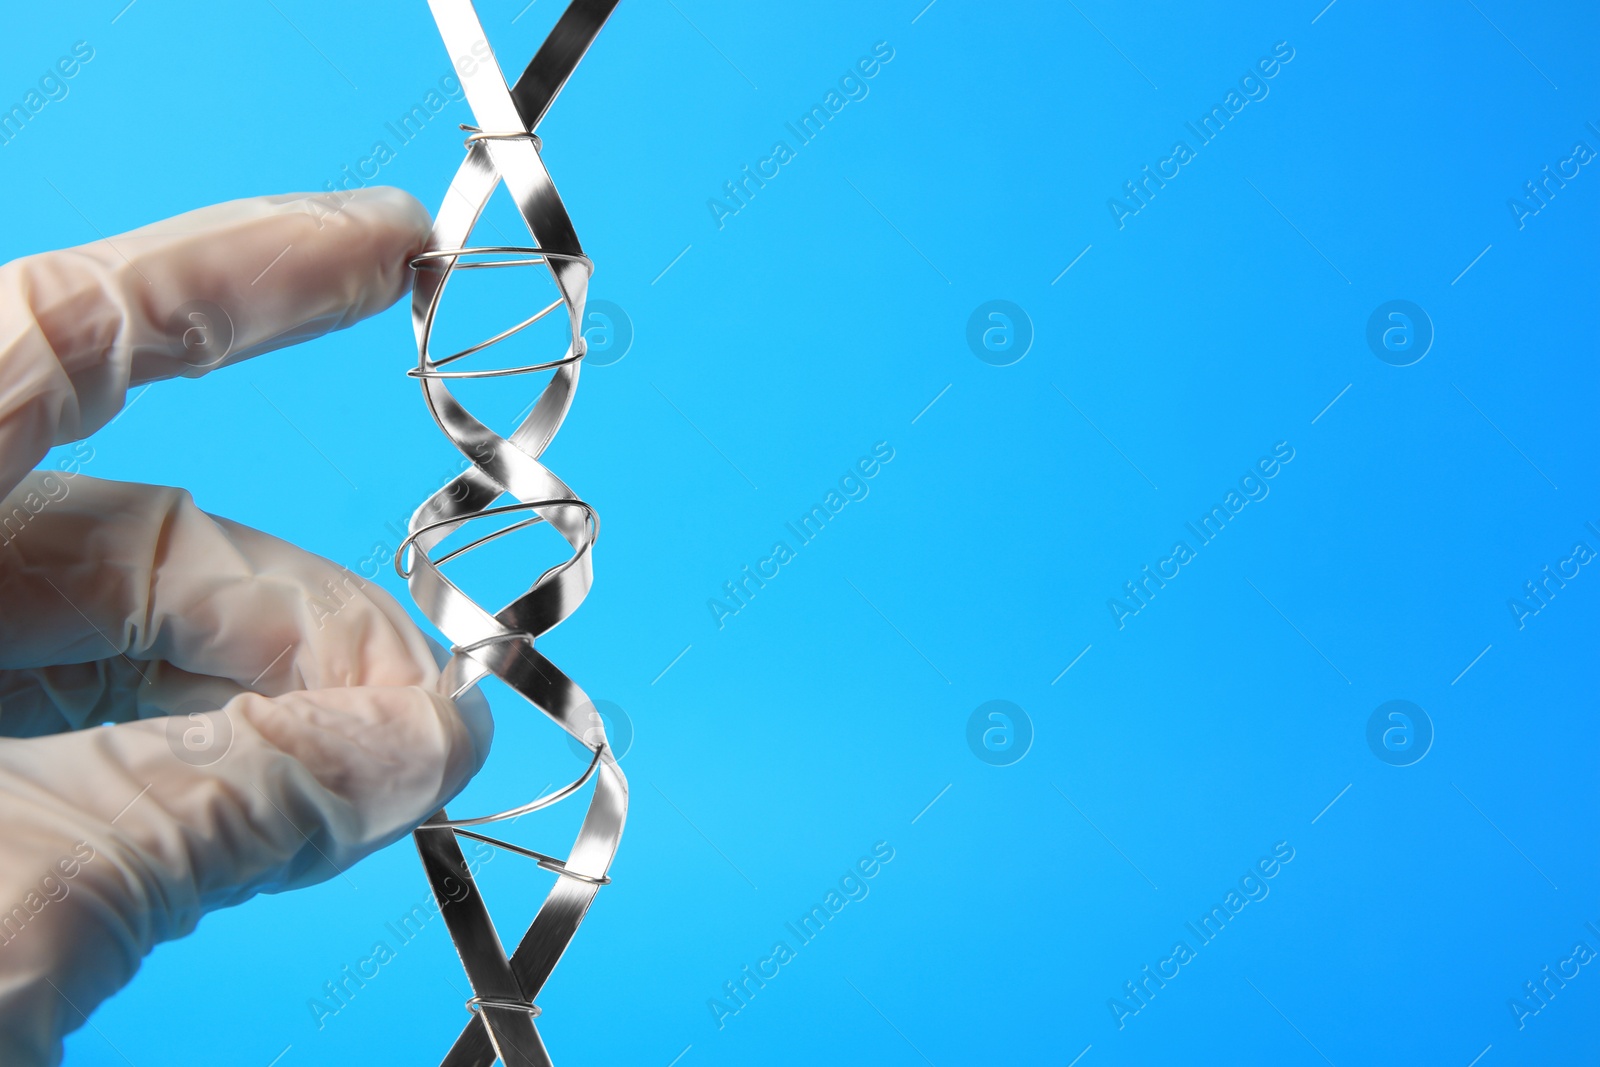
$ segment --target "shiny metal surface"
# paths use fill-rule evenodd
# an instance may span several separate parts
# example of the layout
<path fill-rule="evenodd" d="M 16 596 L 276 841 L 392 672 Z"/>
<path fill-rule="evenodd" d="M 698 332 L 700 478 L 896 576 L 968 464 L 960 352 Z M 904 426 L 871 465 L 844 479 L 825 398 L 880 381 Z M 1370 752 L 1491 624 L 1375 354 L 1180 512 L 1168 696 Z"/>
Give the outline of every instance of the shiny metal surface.
<path fill-rule="evenodd" d="M 539 460 L 558 430 L 572 401 L 584 352 L 582 321 L 592 267 L 542 159 L 535 129 L 615 7 L 618 0 L 573 0 L 514 87 L 508 87 L 496 60 L 457 70 L 478 126 L 467 127 L 466 155 L 438 212 L 426 249 L 414 259 L 413 320 L 419 355 L 413 375 L 438 426 L 473 465 L 429 497 L 415 513 L 394 562 L 419 607 L 454 644 L 438 688 L 454 697 L 493 674 L 593 751 L 584 774 L 554 793 L 496 814 L 451 821 L 442 809 L 414 834 L 419 855 L 472 989 L 470 1019 L 442 1062 L 447 1067 L 549 1067 L 551 1060 L 533 1022 L 540 1013 L 535 1001 L 607 876 L 626 819 L 627 783 L 611 751 L 598 712 L 583 690 L 538 651 L 536 641 L 579 607 L 592 583 L 592 548 L 599 529 L 593 510 Z M 548 269 L 561 298 L 507 330 L 437 359 L 429 346 L 445 288 L 456 270 L 541 266 Z M 548 524 L 571 546 L 571 558 L 539 574 L 527 591 L 493 613 L 474 602 L 440 570 L 447 562 L 497 538 L 539 523 Z M 458 834 L 531 858 L 558 878 L 538 913 L 509 958 L 460 850 Z M 572 796 L 592 779 L 594 787 L 586 816 L 565 861 L 467 828 L 519 817 Z M 478 421 L 449 391 L 452 380 L 509 377 L 542 371 L 553 372 L 525 419 L 505 438 Z M 562 357 L 506 369 L 440 369 L 515 336 L 559 307 L 567 312 L 571 339 Z M 533 239 L 530 246 L 469 246 L 470 234 L 494 190 L 504 181 Z M 430 0 L 430 7 L 449 54 L 466 55 L 487 39 L 470 0 Z M 532 513 L 436 557 L 431 553 L 461 527 L 519 513 Z"/>

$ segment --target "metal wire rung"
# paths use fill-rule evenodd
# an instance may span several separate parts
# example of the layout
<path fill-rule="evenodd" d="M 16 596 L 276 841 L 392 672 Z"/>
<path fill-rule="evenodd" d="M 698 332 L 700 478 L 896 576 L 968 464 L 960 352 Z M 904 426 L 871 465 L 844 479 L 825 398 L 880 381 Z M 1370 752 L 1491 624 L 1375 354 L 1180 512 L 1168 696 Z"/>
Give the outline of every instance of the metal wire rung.
<path fill-rule="evenodd" d="M 501 1009 L 521 1012 L 536 1018 L 542 1014 L 541 1010 L 537 1005 L 509 999 L 489 997 L 474 997 L 466 1000 L 465 1005 L 469 1012 L 476 1013 L 486 1008 Z"/>
<path fill-rule="evenodd" d="M 594 755 L 584 774 L 561 789 L 523 805 L 493 814 L 462 819 L 442 820 L 423 824 L 419 829 L 457 829 L 515 819 L 558 803 L 570 796 L 583 786 L 592 777 L 599 766 L 606 745 L 593 746 Z"/>
<path fill-rule="evenodd" d="M 479 246 L 429 250 L 414 255 L 408 264 L 415 270 L 437 270 L 436 262 L 447 261 L 445 269 L 465 270 L 543 264 L 552 259 L 583 263 L 592 276 L 594 262 L 586 255 L 547 251 L 537 246 L 503 245 L 499 246 Z M 465 263 L 455 263 L 460 257 L 477 255 L 522 255 L 534 258 L 514 260 L 493 260 Z"/>
<path fill-rule="evenodd" d="M 598 538 L 598 518 L 592 507 L 586 502 L 576 498 L 552 498 L 486 508 L 462 515 L 434 521 L 412 530 L 395 552 L 394 565 L 397 575 L 402 579 L 410 579 L 413 568 L 403 563 L 407 553 L 415 548 L 416 539 L 438 529 L 448 526 L 460 526 L 482 518 L 521 511 L 569 507 L 582 509 L 586 514 L 586 520 L 593 528 L 590 545 Z M 481 545 L 518 530 L 547 520 L 540 516 L 529 519 L 496 530 L 431 562 L 439 566 Z M 489 640 L 502 640 L 514 635 L 500 635 Z"/>
<path fill-rule="evenodd" d="M 448 829 L 460 836 L 476 840 L 534 859 L 540 867 L 566 877 L 570 877 L 597 886 L 610 885 L 610 876 L 592 876 L 568 869 L 564 860 L 534 850 L 456 826 L 447 826 L 441 823 L 430 823 L 418 828 L 427 830 Z"/>
<path fill-rule="evenodd" d="M 469 133 L 463 144 L 470 148 L 475 142 L 494 140 L 528 140 L 533 144 L 536 151 L 542 151 L 542 140 L 534 133 L 522 130 L 500 133 L 486 132 L 475 126 L 463 123 L 458 125 L 460 129 Z"/>

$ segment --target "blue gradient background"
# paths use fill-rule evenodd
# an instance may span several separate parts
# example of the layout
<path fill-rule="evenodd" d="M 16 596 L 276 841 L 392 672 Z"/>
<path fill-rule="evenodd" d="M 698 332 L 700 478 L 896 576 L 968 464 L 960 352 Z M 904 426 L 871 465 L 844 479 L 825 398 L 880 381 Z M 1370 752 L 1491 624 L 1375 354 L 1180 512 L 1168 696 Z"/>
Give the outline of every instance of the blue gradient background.
<path fill-rule="evenodd" d="M 591 368 L 547 460 L 604 518 L 594 593 L 543 647 L 593 695 L 624 707 L 635 727 L 629 828 L 608 887 L 539 1002 L 557 1064 L 1039 1063 L 1531 1064 L 1588 1061 L 1600 1044 L 1600 971 L 1590 965 L 1520 1031 L 1507 1002 L 1600 925 L 1595 694 L 1600 578 L 1588 567 L 1520 631 L 1506 601 L 1596 524 L 1595 244 L 1600 175 L 1589 165 L 1520 231 L 1506 201 L 1600 123 L 1594 8 L 1487 0 L 1208 5 L 827 3 L 755 8 L 712 0 L 626 0 L 543 126 L 546 158 L 598 269 L 591 294 L 627 308 L 637 340 L 620 364 Z M 12 10 L 0 48 L 0 94 L 7 106 L 80 38 L 97 56 L 0 156 L 6 257 L 86 241 L 223 198 L 323 187 L 449 69 L 424 4 L 183 3 L 111 1 Z M 449 471 L 453 458 L 402 371 L 415 359 L 399 308 L 347 332 L 199 380 L 159 384 L 95 439 L 91 475 L 186 485 L 203 506 L 355 566 Z M 460 967 L 437 920 L 319 1029 L 308 1003 L 427 893 L 409 841 L 321 886 L 209 916 L 190 939 L 156 949 L 137 979 L 68 1042 L 71 1065 L 435 1063 L 466 1020 Z M 1296 449 L 1270 490 L 1120 631 L 1106 604 L 1280 440 Z M 1281 40 L 1296 50 L 1269 90 L 1120 231 L 1105 204 Z M 706 603 L 880 440 L 896 458 L 749 606 L 718 630 Z M 707 1004 L 880 840 L 896 850 L 870 887 L 720 1031 Z M 721 231 L 706 204 L 880 40 L 896 58 Z M 1108 1003 L 1281 840 L 1296 850 L 1270 887 L 1120 1030 Z M 456 810 L 510 803 L 575 770 L 557 732 L 499 692 L 496 753 Z M 436 205 L 460 159 L 458 102 L 384 168 L 381 179 Z M 1425 307 L 1437 336 L 1425 360 L 1396 369 L 1366 347 L 1367 316 L 1391 298 Z M 994 368 L 967 349 L 967 316 L 990 298 L 1023 306 L 1037 336 L 1022 362 Z M 1424 707 L 1437 737 L 1421 763 L 1387 766 L 1366 745 L 1367 717 L 1393 698 Z M 1024 708 L 1036 739 L 1015 766 L 990 767 L 967 749 L 967 716 L 996 698 Z M 521 68 L 558 8 L 483 0 L 483 20 L 506 66 Z M 509 940 L 528 922 L 547 878 L 502 857 L 482 875 Z M 578 811 L 517 827 L 519 841 L 561 851 Z"/>

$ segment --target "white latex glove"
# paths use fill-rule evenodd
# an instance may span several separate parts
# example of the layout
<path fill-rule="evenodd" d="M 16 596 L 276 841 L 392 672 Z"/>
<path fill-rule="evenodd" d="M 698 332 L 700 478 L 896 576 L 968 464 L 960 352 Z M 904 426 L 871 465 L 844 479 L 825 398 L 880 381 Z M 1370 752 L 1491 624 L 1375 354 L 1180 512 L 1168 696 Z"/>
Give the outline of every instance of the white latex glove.
<path fill-rule="evenodd" d="M 205 514 L 183 490 L 29 471 L 51 446 L 92 434 L 119 410 L 130 384 L 202 372 L 225 340 L 226 323 L 172 315 L 194 300 L 221 307 L 232 321 L 231 363 L 353 323 L 392 304 L 409 286 L 408 258 L 421 249 L 430 221 L 417 201 L 394 189 L 371 189 L 336 208 L 324 198 L 279 195 L 210 207 L 81 248 L 30 257 L 0 267 L 0 494 L 0 644 L 0 1065 L 19 1067 L 60 1063 L 63 1036 L 129 980 L 155 943 L 189 934 L 206 911 L 323 880 L 403 835 L 459 790 L 487 756 L 493 726 L 481 697 L 454 704 L 431 690 L 438 671 L 428 643 L 393 598 L 340 568 L 266 534 Z M 249 441 L 234 441 L 242 477 L 270 477 Z M 330 587 L 345 605 L 329 617 Z"/>

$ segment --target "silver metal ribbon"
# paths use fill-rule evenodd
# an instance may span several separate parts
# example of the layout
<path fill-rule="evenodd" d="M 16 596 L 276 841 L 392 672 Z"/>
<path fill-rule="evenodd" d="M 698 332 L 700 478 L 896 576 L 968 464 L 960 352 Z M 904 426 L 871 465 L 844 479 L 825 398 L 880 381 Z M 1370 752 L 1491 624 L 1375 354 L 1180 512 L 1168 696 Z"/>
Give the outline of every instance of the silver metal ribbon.
<path fill-rule="evenodd" d="M 548 1067 L 552 1063 L 534 1024 L 537 997 L 607 877 L 625 822 L 628 789 L 594 705 L 580 688 L 537 650 L 535 641 L 574 612 L 592 585 L 592 546 L 599 530 L 595 512 L 539 460 L 564 419 L 575 392 L 585 347 L 582 325 L 591 266 L 541 157 L 536 128 L 619 0 L 572 0 L 520 78 L 509 89 L 496 60 L 466 64 L 458 72 L 478 127 L 468 127 L 467 154 L 438 212 L 426 249 L 414 259 L 413 318 L 418 348 L 417 376 L 432 417 L 472 465 L 418 507 L 394 562 L 418 606 L 454 644 L 438 688 L 454 698 L 492 674 L 547 715 L 594 753 L 585 773 L 561 790 L 505 812 L 453 821 L 441 810 L 413 834 L 422 863 L 471 985 L 470 1020 L 442 1062 L 444 1067 Z M 458 352 L 436 357 L 429 347 L 445 286 L 456 270 L 540 266 L 548 268 L 561 298 L 512 328 Z M 543 572 L 527 591 L 493 614 L 470 599 L 439 569 L 449 560 L 506 534 L 543 522 L 558 532 L 572 549 L 572 558 Z M 458 836 L 482 841 L 530 858 L 558 877 L 515 952 L 508 956 L 463 857 Z M 467 411 L 448 390 L 452 380 L 538 372 L 554 372 L 527 416 L 507 438 L 500 437 Z M 592 780 L 595 786 L 587 813 L 565 861 L 468 829 L 524 815 L 571 796 Z M 464 370 L 455 364 L 520 332 L 559 307 L 567 311 L 571 340 L 562 358 L 509 369 Z M 532 246 L 469 247 L 468 240 L 493 191 L 503 180 L 533 238 Z M 487 39 L 471 0 L 428 0 L 449 55 L 466 56 Z M 506 516 L 516 520 L 434 559 L 433 550 L 463 525 Z"/>

